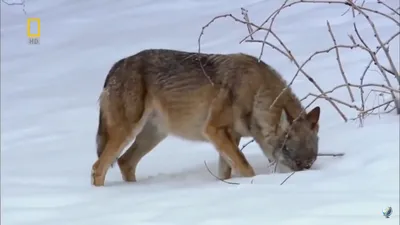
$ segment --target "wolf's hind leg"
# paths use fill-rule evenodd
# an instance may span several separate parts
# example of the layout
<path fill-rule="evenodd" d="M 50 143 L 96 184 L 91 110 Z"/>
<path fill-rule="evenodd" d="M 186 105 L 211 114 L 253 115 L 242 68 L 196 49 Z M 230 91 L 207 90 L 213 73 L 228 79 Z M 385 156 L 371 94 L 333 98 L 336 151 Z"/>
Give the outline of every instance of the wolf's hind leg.
<path fill-rule="evenodd" d="M 150 109 L 141 110 L 143 109 L 139 103 L 138 105 L 138 109 L 128 120 L 125 115 L 120 112 L 111 110 L 102 113 L 101 130 L 102 135 L 98 136 L 98 160 L 93 164 L 91 174 L 91 183 L 95 186 L 104 186 L 105 178 L 108 169 L 124 148 L 138 133 L 140 133 L 147 121 Z"/>
<path fill-rule="evenodd" d="M 123 179 L 127 182 L 136 182 L 136 169 L 138 164 L 141 159 L 153 149 L 162 141 L 167 137 L 166 132 L 159 130 L 156 125 L 153 124 L 152 121 L 148 121 L 141 132 L 137 136 L 134 142 L 127 150 L 118 160 L 118 164 L 120 168 Z"/>

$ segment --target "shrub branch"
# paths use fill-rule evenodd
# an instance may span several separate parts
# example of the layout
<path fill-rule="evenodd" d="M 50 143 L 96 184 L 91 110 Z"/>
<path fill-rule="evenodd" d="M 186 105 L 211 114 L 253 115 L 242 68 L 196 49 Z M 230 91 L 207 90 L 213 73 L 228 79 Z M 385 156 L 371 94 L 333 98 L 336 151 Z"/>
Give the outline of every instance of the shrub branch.
<path fill-rule="evenodd" d="M 215 21 L 222 18 L 228 18 L 240 24 L 246 25 L 249 34 L 242 38 L 239 43 L 257 43 L 261 45 L 260 49 L 259 60 L 263 57 L 264 49 L 267 46 L 289 59 L 297 68 L 297 70 L 292 78 L 270 106 L 271 109 L 285 91 L 289 89 L 300 73 L 318 90 L 318 93 L 308 93 L 301 101 L 312 98 L 309 103 L 294 121 L 300 118 L 307 108 L 319 99 L 323 99 L 329 102 L 334 108 L 345 122 L 349 121 L 347 117 L 338 106 L 348 107 L 356 111 L 358 116 L 350 120 L 359 119 L 361 125 L 367 115 L 379 115 L 383 113 L 389 113 L 396 109 L 400 115 L 400 100 L 398 99 L 400 95 L 400 76 L 399 71 L 389 51 L 390 43 L 400 36 L 400 31 L 393 28 L 393 32 L 387 40 L 383 40 L 377 29 L 375 24 L 370 15 L 378 16 L 388 20 L 396 28 L 400 27 L 398 16 L 400 16 L 399 9 L 395 9 L 381 0 L 377 0 L 376 3 L 382 5 L 381 9 L 369 8 L 364 4 L 365 0 L 360 3 L 355 0 L 338 0 L 334 1 L 324 0 L 296 0 L 289 3 L 289 0 L 284 0 L 280 7 L 274 10 L 259 26 L 250 21 L 247 10 L 242 8 L 242 12 L 244 16 L 245 20 L 240 19 L 231 14 L 220 15 L 215 17 L 203 27 L 198 39 L 198 52 L 200 53 L 201 38 L 204 34 L 204 30 Z M 338 43 L 330 23 L 326 22 L 329 34 L 333 45 L 325 49 L 318 50 L 311 54 L 302 62 L 297 58 L 288 45 L 284 43 L 274 29 L 275 22 L 281 12 L 286 9 L 301 4 L 325 4 L 341 6 L 347 8 L 343 15 L 350 11 L 353 18 L 353 34 L 348 34 L 351 43 Z M 330 53 L 334 49 L 336 60 L 342 78 L 344 82 L 334 87 L 330 90 L 324 91 L 314 78 L 303 68 L 317 56 Z M 349 83 L 343 64 L 343 59 L 340 54 L 343 49 L 352 50 L 356 50 L 368 55 L 370 59 L 364 70 L 360 75 L 360 84 Z M 356 21 L 357 16 L 364 18 L 372 31 L 374 38 L 378 44 L 376 47 L 368 45 L 360 33 Z M 376 66 L 378 74 L 383 77 L 384 83 L 364 83 L 365 78 L 371 69 L 372 65 Z M 351 103 L 349 103 L 332 95 L 334 91 L 345 88 L 349 94 Z M 375 104 L 375 100 L 371 107 L 367 107 L 367 101 L 369 96 L 372 91 L 378 93 L 383 100 Z M 259 40 L 254 38 L 254 34 L 261 31 L 265 32 L 263 37 Z M 356 101 L 354 94 L 356 90 L 360 90 L 360 98 L 361 104 Z M 334 154 L 326 153 L 322 153 L 317 156 L 342 156 L 343 153 Z M 383 56 L 387 62 L 387 66 L 381 63 L 382 59 L 378 55 L 379 52 L 383 52 Z M 391 84 L 390 78 L 395 78 L 398 84 L 397 88 Z M 366 97 L 364 96 L 366 88 L 373 88 Z M 275 40 L 280 44 L 275 44 L 269 40 L 271 36 Z M 244 145 L 241 150 L 254 141 L 254 138 Z M 288 137 L 286 137 L 282 146 L 283 147 Z M 391 99 L 383 99 L 386 95 Z M 378 109 L 378 113 L 373 112 Z"/>

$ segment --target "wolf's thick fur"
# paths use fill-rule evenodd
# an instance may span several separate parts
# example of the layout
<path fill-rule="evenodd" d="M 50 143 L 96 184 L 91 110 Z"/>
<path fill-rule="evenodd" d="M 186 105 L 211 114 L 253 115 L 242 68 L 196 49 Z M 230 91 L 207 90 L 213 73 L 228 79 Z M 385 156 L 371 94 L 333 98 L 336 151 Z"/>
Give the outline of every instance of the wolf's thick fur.
<path fill-rule="evenodd" d="M 94 164 L 92 170 L 92 184 L 96 186 L 104 186 L 106 171 L 128 143 L 135 138 L 134 142 L 117 161 L 125 181 L 136 181 L 135 172 L 138 161 L 170 134 L 189 140 L 210 142 L 219 153 L 219 176 L 223 179 L 231 178 L 231 167 L 244 176 L 250 177 L 255 175 L 252 167 L 238 148 L 241 137 L 253 137 L 269 159 L 278 161 L 292 170 L 301 170 L 309 168 L 315 160 L 318 152 L 318 123 L 320 111 L 319 107 L 314 108 L 311 112 L 302 114 L 299 120 L 293 121 L 303 110 L 301 103 L 289 87 L 270 110 L 271 105 L 287 84 L 273 68 L 263 62 L 259 62 L 255 57 L 244 54 L 202 54 L 163 49 L 149 49 L 120 60 L 113 65 L 105 81 L 104 88 L 100 96 L 100 111 L 97 138 L 97 149 L 98 159 Z M 281 115 L 285 115 L 285 119 L 292 128 L 288 130 L 280 121 Z M 281 152 L 281 145 L 288 132 L 288 141 Z"/>

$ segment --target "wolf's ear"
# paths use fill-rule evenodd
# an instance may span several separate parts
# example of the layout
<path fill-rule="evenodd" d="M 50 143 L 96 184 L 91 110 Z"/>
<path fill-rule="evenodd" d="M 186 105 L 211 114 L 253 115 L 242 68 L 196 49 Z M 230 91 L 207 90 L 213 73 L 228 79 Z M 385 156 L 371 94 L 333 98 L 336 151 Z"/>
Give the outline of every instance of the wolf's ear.
<path fill-rule="evenodd" d="M 306 115 L 306 119 L 311 123 L 311 129 L 315 129 L 318 123 L 320 115 L 320 106 L 319 108 L 318 106 L 313 109 Z"/>
<path fill-rule="evenodd" d="M 285 106 L 283 109 L 284 114 L 286 118 L 286 121 L 291 125 L 293 122 L 294 118 L 291 116 Z"/>
<path fill-rule="evenodd" d="M 290 126 L 293 122 L 293 118 L 284 107 L 281 112 L 281 116 L 279 126 L 279 128 L 284 129 L 285 129 Z M 276 131 L 277 133 L 277 130 Z"/>

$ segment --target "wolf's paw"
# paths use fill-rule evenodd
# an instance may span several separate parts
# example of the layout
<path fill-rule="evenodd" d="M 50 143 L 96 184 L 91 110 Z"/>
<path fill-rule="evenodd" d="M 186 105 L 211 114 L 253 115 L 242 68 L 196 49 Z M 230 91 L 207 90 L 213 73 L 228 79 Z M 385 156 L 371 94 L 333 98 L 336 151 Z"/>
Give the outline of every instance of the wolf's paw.
<path fill-rule="evenodd" d="M 91 184 L 94 186 L 104 186 L 104 183 L 105 177 L 97 172 L 97 163 L 98 165 L 97 161 L 93 166 L 91 172 Z"/>

